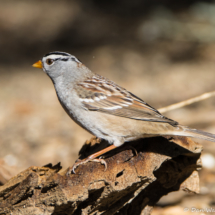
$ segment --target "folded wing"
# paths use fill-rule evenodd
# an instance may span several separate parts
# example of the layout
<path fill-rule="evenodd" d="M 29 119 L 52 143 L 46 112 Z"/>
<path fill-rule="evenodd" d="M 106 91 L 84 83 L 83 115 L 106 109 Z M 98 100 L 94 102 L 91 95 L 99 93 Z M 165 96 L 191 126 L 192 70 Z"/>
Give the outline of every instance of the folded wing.
<path fill-rule="evenodd" d="M 95 76 L 86 80 L 87 81 L 78 84 L 77 92 L 79 92 L 79 96 L 81 101 L 84 108 L 90 111 L 97 111 L 118 116 L 123 117 L 129 118 L 137 120 L 141 120 L 159 122 L 164 122 L 168 123 L 172 125 L 178 125 L 178 123 L 162 115 L 155 109 L 149 105 L 139 98 L 134 95 L 123 88 L 108 80 L 98 75 Z"/>

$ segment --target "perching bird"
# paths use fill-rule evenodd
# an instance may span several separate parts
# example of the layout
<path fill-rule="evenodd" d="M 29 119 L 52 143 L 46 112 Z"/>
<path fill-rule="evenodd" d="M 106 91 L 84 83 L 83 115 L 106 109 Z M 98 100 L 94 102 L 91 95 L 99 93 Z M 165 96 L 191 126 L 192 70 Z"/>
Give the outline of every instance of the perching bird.
<path fill-rule="evenodd" d="M 73 172 L 76 167 L 91 160 L 98 160 L 105 164 L 104 160 L 100 159 L 94 159 L 115 148 L 120 146 L 125 142 L 134 140 L 146 137 L 164 135 L 171 135 L 193 137 L 215 142 L 215 135 L 213 134 L 198 130 L 189 128 L 181 125 L 177 122 L 162 115 L 154 108 L 130 92 L 104 77 L 94 73 L 83 64 L 74 56 L 68 53 L 56 51 L 48 53 L 40 60 L 33 65 L 34 67 L 41 68 L 51 79 L 53 83 L 59 100 L 62 106 L 69 116 L 78 124 L 92 134 L 107 141 L 112 145 L 94 154 L 83 160 L 76 162 L 73 167 Z"/>

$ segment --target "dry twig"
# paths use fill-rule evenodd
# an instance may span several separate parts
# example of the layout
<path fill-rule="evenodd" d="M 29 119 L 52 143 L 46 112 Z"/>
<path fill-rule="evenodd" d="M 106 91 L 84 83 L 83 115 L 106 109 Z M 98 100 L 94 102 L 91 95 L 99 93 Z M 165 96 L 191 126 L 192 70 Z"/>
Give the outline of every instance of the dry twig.
<path fill-rule="evenodd" d="M 176 109 L 189 105 L 193 103 L 201 101 L 211 97 L 215 96 L 215 91 L 213 91 L 211 92 L 205 93 L 199 96 L 195 97 L 192 98 L 181 102 L 170 105 L 163 108 L 158 109 L 159 112 L 162 113 L 163 113 Z"/>

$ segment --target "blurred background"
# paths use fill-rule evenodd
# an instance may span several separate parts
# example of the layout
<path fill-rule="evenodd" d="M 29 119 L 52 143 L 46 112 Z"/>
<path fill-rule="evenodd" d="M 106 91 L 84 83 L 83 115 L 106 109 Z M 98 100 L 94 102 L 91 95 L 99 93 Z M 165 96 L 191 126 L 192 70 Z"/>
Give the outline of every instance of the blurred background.
<path fill-rule="evenodd" d="M 92 136 L 75 124 L 66 114 L 58 102 L 52 83 L 42 70 L 35 69 L 31 65 L 40 59 L 45 54 L 51 51 L 65 51 L 74 55 L 93 71 L 107 77 L 137 95 L 155 108 L 160 108 L 211 91 L 215 91 L 215 1 L 207 1 L 185 0 L 178 1 L 164 0 L 126 0 L 104 1 L 94 0 L 64 1 L 47 0 L 27 1 L 8 0 L 0 2 L 0 126 L 0 173 L 2 177 L 2 183 L 15 174 L 33 165 L 40 166 L 47 164 L 61 162 L 64 168 L 72 165 L 78 157 L 78 152 L 85 141 Z M 201 195 L 189 195 L 183 192 L 175 192 L 162 199 L 154 210 L 152 214 L 181 214 L 184 207 L 194 207 L 198 208 L 215 207 L 215 144 L 197 140 L 204 145 L 203 160 L 203 169 L 200 174 Z M 215 133 L 215 114 L 214 110 L 215 98 L 211 98 L 183 108 L 168 112 L 165 115 L 185 125 Z M 196 214 L 187 211 L 186 214 Z"/>

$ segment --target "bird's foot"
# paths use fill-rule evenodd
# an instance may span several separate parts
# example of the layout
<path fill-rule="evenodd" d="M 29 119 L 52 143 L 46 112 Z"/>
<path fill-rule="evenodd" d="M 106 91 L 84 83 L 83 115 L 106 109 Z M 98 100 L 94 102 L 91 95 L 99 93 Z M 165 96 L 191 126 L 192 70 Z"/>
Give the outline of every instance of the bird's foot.
<path fill-rule="evenodd" d="M 73 165 L 74 166 L 69 168 L 66 174 L 68 176 L 71 172 L 75 173 L 75 169 L 80 165 L 86 163 L 90 161 L 99 162 L 105 166 L 105 171 L 107 168 L 107 164 L 105 160 L 101 158 L 102 155 L 116 148 L 116 146 L 114 145 L 112 145 L 108 147 L 93 154 L 86 158 L 82 160 L 79 160 Z M 97 158 L 98 157 L 100 158 Z"/>
<path fill-rule="evenodd" d="M 105 160 L 100 158 L 96 158 L 92 159 L 91 157 L 88 157 L 82 160 L 79 159 L 71 168 L 70 166 L 66 174 L 67 176 L 72 173 L 76 174 L 75 173 L 75 169 L 80 165 L 84 164 L 88 162 L 98 162 L 104 165 L 105 166 L 105 170 L 104 170 L 105 172 L 107 168 L 107 164 Z"/>
<path fill-rule="evenodd" d="M 136 156 L 138 155 L 137 151 L 133 146 L 129 145 L 128 144 L 127 148 L 132 150 L 132 151 L 135 157 Z"/>

